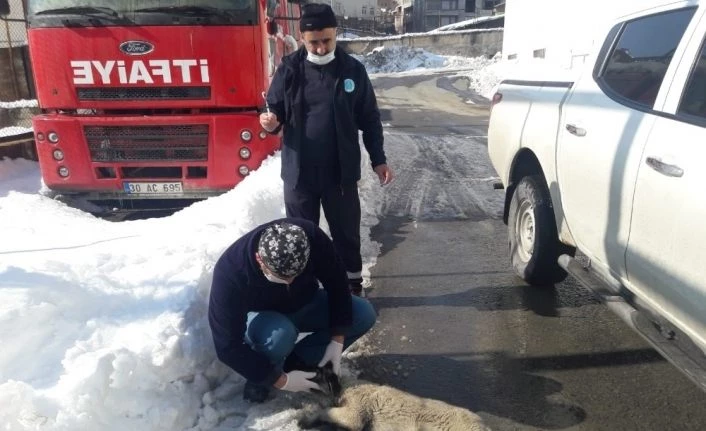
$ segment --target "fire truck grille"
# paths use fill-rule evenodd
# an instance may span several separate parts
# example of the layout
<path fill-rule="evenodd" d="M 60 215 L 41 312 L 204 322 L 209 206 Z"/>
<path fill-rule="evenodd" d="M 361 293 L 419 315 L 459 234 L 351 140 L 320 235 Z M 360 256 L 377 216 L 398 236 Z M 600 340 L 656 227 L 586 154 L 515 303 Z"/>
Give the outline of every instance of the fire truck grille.
<path fill-rule="evenodd" d="M 93 162 L 148 161 L 158 160 L 163 161 L 205 161 L 208 157 L 208 125 L 185 125 L 173 126 L 88 126 L 84 127 L 84 133 Z"/>
<path fill-rule="evenodd" d="M 77 89 L 78 100 L 170 100 L 187 99 L 191 100 L 198 99 L 210 99 L 211 94 L 210 87 L 160 87 L 162 88 L 149 87 L 117 88 L 107 87 L 101 88 L 81 88 Z"/>

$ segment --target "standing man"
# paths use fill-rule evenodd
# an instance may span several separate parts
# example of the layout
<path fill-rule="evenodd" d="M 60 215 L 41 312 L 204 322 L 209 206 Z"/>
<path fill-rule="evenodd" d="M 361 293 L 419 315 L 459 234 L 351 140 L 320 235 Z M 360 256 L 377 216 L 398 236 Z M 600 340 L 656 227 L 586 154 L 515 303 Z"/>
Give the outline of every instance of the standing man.
<path fill-rule="evenodd" d="M 303 6 L 300 25 L 304 46 L 283 59 L 275 74 L 267 96 L 269 111 L 260 115 L 260 125 L 270 133 L 278 133 L 283 128 L 282 155 L 282 178 L 284 182 L 284 196 L 287 217 L 303 217 L 318 225 L 322 206 L 336 248 L 345 265 L 351 290 L 356 296 L 362 293 L 362 261 L 360 251 L 360 228 L 361 212 L 357 184 L 361 176 L 361 156 L 358 135 L 360 129 L 363 133 L 363 141 L 381 185 L 389 184 L 393 177 L 392 170 L 387 166 L 383 145 L 383 131 L 374 91 L 364 66 L 336 45 L 336 18 L 330 6 L 325 4 L 308 4 Z"/>
<path fill-rule="evenodd" d="M 340 375 L 340 365 L 342 352 L 372 327 L 376 320 L 376 313 L 368 301 L 351 295 L 344 266 L 335 251 L 332 241 L 318 226 L 307 220 L 290 218 L 277 220 L 259 226 L 236 241 L 222 255 L 215 266 L 210 295 L 208 317 L 217 355 L 220 360 L 247 379 L 244 390 L 244 399 L 254 402 L 264 402 L 272 387 L 292 392 L 307 391 L 320 388 L 311 379 L 317 374 L 311 371 L 330 362 L 335 373 Z M 299 332 L 312 332 L 308 336 L 297 342 Z"/>

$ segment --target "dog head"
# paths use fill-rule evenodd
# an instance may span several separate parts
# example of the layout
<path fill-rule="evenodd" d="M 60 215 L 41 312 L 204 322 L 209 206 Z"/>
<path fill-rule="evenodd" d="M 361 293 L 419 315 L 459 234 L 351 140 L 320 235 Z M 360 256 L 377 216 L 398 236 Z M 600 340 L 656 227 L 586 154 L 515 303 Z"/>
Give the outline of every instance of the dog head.
<path fill-rule="evenodd" d="M 328 363 L 322 367 L 318 367 L 316 371 L 316 376 L 311 380 L 318 384 L 324 394 L 335 398 L 339 398 L 342 388 L 339 378 L 333 371 L 332 364 Z"/>

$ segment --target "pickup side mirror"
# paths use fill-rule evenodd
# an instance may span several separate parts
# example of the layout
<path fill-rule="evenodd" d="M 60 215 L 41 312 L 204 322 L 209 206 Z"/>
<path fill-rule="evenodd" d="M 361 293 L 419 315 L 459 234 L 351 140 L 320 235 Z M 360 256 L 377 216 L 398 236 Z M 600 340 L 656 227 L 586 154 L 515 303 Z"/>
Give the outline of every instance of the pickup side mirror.
<path fill-rule="evenodd" d="M 9 0 L 0 0 L 0 16 L 4 16 L 9 15 L 10 11 L 10 9 Z"/>

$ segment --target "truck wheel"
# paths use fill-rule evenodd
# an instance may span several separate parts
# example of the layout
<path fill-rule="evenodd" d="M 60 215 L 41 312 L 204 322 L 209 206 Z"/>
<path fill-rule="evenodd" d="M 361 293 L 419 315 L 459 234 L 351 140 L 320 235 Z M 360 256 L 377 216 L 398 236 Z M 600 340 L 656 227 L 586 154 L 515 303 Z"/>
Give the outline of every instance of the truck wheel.
<path fill-rule="evenodd" d="M 510 204 L 508 223 L 509 243 L 511 262 L 515 272 L 524 280 L 532 285 L 550 285 L 564 280 L 568 274 L 557 263 L 558 256 L 562 254 L 574 255 L 575 249 L 559 242 L 551 199 L 549 192 L 542 177 L 536 175 L 522 178 L 514 191 Z"/>

